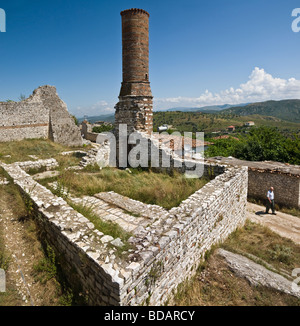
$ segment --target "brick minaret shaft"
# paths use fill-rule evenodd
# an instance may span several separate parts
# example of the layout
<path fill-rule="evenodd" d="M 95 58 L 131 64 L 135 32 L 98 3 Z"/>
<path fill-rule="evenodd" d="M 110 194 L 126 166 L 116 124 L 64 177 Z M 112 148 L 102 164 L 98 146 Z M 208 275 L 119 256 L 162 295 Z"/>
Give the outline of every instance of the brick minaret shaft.
<path fill-rule="evenodd" d="M 150 134 L 153 129 L 153 99 L 150 86 L 149 77 L 149 13 L 141 9 L 129 9 L 121 12 L 122 20 L 122 48 L 123 70 L 123 79 L 119 97 L 119 101 L 115 107 L 115 125 L 117 134 L 119 124 L 127 124 L 128 130 L 128 134 L 136 130 Z"/>

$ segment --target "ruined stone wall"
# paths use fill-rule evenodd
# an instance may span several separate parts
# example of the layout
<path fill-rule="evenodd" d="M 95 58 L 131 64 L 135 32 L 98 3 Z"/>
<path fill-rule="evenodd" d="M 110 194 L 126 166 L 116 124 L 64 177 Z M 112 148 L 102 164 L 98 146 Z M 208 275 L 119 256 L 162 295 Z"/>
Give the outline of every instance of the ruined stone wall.
<path fill-rule="evenodd" d="M 58 97 L 55 87 L 49 86 L 42 86 L 35 90 L 29 98 L 19 102 L 0 102 L 0 142 L 4 142 L 17 140 L 39 138 L 48 138 L 59 143 L 70 146 L 77 146 L 82 145 L 82 140 L 79 129 L 75 124 L 73 119 L 68 112 L 66 104 Z"/>
<path fill-rule="evenodd" d="M 97 140 L 97 136 L 98 138 L 99 133 L 92 132 L 92 125 L 87 121 L 83 121 L 81 124 L 81 131 L 83 138 L 90 141 L 95 143 Z"/>
<path fill-rule="evenodd" d="M 130 265 L 135 276 L 133 282 L 127 286 L 127 291 L 123 295 L 122 301 L 130 305 L 139 305 L 147 302 L 151 305 L 161 305 L 172 298 L 172 291 L 182 282 L 193 275 L 205 253 L 213 245 L 226 239 L 228 235 L 238 227 L 244 225 L 246 214 L 247 180 L 247 171 L 243 169 L 232 169 L 217 177 L 186 200 L 178 207 L 171 209 L 165 218 L 155 222 L 145 229 L 144 238 L 135 238 L 135 243 L 144 247 L 140 254 L 143 260 L 138 260 Z"/>
<path fill-rule="evenodd" d="M 48 138 L 49 126 L 49 113 L 39 98 L 32 97 L 20 102 L 0 102 L 0 141 L 10 141 L 21 140 L 27 138 Z"/>
<path fill-rule="evenodd" d="M 176 207 L 168 211 L 158 207 L 153 210 L 149 209 L 146 213 L 154 216 L 144 217 L 129 240 L 133 248 L 124 253 L 123 259 L 116 254 L 115 239 L 95 229 L 94 225 L 68 205 L 64 200 L 53 195 L 49 190 L 37 183 L 16 164 L 7 165 L 1 164 L 22 191 L 31 198 L 37 211 L 37 222 L 43 232 L 43 237 L 55 250 L 57 257 L 63 260 L 62 267 L 70 282 L 75 286 L 80 286 L 82 293 L 88 291 L 88 304 L 93 305 L 162 305 L 168 300 L 172 298 L 172 292 L 182 282 L 193 275 L 205 252 L 210 249 L 212 245 L 224 240 L 229 234 L 244 223 L 246 216 L 247 180 L 247 168 L 229 168 Z M 133 221 L 135 217 L 125 214 L 128 221 Z M 109 214 L 113 214 L 113 210 L 109 209 Z"/>
<path fill-rule="evenodd" d="M 115 251 L 108 248 L 108 243 L 114 239 L 109 239 L 102 233 L 95 229 L 94 225 L 87 219 L 69 206 L 63 199 L 52 194 L 51 191 L 39 184 L 15 163 L 10 165 L 2 164 L 2 167 L 5 169 L 24 195 L 29 196 L 33 203 L 35 210 L 35 219 L 42 237 L 42 241 L 48 243 L 54 250 L 57 258 L 60 262 L 64 273 L 73 287 L 84 294 L 88 293 L 88 305 L 120 305 L 120 287 L 118 282 L 114 282 L 114 279 L 110 273 L 106 272 L 104 261 L 107 255 L 113 255 Z"/>

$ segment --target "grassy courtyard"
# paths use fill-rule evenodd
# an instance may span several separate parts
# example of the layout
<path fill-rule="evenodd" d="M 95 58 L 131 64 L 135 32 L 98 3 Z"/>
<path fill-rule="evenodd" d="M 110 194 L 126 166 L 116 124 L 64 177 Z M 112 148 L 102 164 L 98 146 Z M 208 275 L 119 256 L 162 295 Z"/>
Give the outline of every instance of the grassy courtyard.
<path fill-rule="evenodd" d="M 140 169 L 130 169 L 131 173 L 114 168 L 105 168 L 101 170 L 94 167 L 88 167 L 81 171 L 66 170 L 67 167 L 79 164 L 81 158 L 74 155 L 61 155 L 62 152 L 71 151 L 77 149 L 88 151 L 89 147 L 74 148 L 55 143 L 49 140 L 37 139 L 29 139 L 25 140 L 4 143 L 0 143 L 0 160 L 7 164 L 19 161 L 25 161 L 34 160 L 34 157 L 41 159 L 55 158 L 59 164 L 60 176 L 42 180 L 41 183 L 46 186 L 51 182 L 57 181 L 60 188 L 71 192 L 74 196 L 91 195 L 101 192 L 113 191 L 120 194 L 147 204 L 156 204 L 168 209 L 179 205 L 181 201 L 187 198 L 193 193 L 205 185 L 209 180 L 204 178 L 198 179 L 187 179 L 184 175 L 175 172 L 171 175 L 164 173 L 155 173 L 150 170 Z M 32 174 L 43 171 L 28 171 Z"/>
<path fill-rule="evenodd" d="M 60 189 L 67 192 L 70 191 L 74 196 L 91 195 L 101 192 L 105 192 L 112 191 L 147 204 L 155 204 L 168 209 L 179 205 L 181 201 L 187 198 L 196 191 L 205 185 L 209 180 L 204 178 L 198 179 L 189 179 L 179 173 L 175 173 L 171 175 L 164 173 L 156 173 L 149 170 L 135 169 L 131 169 L 131 174 L 127 171 L 114 168 L 105 168 L 97 172 L 75 171 L 64 171 L 57 177 L 43 180 L 42 183 L 46 185 L 51 182 L 57 181 Z"/>

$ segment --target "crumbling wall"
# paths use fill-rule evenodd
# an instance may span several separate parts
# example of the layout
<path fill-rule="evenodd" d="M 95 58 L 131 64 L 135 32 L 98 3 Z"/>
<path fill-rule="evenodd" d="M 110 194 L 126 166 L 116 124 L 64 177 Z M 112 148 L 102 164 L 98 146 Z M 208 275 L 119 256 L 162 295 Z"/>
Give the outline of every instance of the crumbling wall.
<path fill-rule="evenodd" d="M 75 124 L 74 120 L 68 112 L 66 104 L 57 95 L 55 87 L 46 85 L 36 89 L 30 97 L 20 102 L 0 102 L 0 141 L 3 142 L 26 139 L 27 138 L 49 138 L 55 142 L 70 146 L 78 146 L 82 145 L 82 140 L 79 128 Z"/>
<path fill-rule="evenodd" d="M 92 132 L 92 125 L 86 120 L 81 123 L 81 130 L 83 138 L 92 142 L 96 142 L 98 137 L 99 133 Z"/>

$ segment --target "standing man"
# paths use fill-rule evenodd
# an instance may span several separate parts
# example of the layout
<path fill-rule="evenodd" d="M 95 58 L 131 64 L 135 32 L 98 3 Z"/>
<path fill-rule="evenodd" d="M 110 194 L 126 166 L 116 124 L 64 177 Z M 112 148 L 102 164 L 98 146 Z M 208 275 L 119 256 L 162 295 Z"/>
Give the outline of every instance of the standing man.
<path fill-rule="evenodd" d="M 267 194 L 267 199 L 266 210 L 266 214 L 268 214 L 270 208 L 271 208 L 273 216 L 274 215 L 276 215 L 275 211 L 274 196 L 274 189 L 275 188 L 271 187 Z"/>

